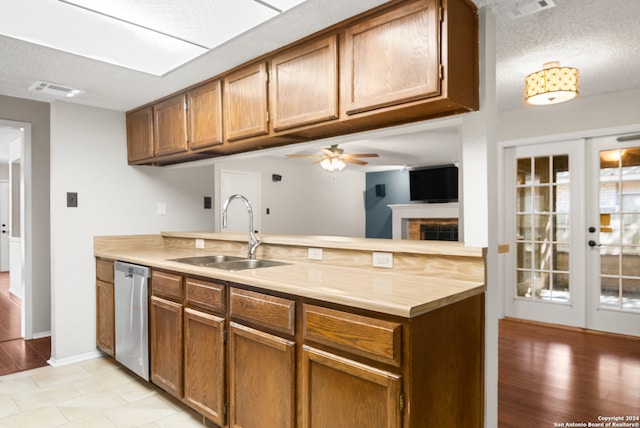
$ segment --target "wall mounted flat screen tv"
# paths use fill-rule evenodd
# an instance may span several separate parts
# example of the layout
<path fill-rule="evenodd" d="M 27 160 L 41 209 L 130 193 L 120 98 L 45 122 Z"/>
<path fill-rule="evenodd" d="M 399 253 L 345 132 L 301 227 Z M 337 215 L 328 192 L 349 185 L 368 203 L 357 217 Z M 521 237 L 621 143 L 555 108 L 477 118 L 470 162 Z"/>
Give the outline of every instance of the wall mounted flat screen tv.
<path fill-rule="evenodd" d="M 410 192 L 410 198 L 411 202 L 433 203 L 458 202 L 458 168 L 454 165 L 441 165 L 436 166 L 413 168 L 409 170 Z"/>

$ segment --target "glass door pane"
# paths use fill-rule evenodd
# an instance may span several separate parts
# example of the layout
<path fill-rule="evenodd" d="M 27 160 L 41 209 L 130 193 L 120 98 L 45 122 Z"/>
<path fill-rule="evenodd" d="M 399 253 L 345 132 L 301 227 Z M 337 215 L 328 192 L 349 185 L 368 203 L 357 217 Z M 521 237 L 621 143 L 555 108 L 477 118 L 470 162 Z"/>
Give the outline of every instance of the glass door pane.
<path fill-rule="evenodd" d="M 559 303 L 568 303 L 571 299 L 569 267 L 570 252 L 569 248 L 570 230 L 569 218 L 570 206 L 569 188 L 570 184 L 569 155 L 555 155 L 551 156 L 523 157 L 516 159 L 516 274 L 517 282 L 515 294 L 517 298 L 548 301 Z"/>
<path fill-rule="evenodd" d="M 600 150 L 599 212 L 600 217 L 600 307 L 626 311 L 640 311 L 640 147 Z"/>

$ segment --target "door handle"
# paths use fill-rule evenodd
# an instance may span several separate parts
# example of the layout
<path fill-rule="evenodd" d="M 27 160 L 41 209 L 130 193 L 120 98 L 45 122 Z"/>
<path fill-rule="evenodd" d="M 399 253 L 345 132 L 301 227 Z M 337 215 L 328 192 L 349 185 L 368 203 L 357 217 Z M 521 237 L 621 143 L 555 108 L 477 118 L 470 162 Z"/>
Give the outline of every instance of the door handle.
<path fill-rule="evenodd" d="M 589 246 L 592 247 L 600 246 L 602 245 L 593 240 L 589 240 L 588 243 Z"/>

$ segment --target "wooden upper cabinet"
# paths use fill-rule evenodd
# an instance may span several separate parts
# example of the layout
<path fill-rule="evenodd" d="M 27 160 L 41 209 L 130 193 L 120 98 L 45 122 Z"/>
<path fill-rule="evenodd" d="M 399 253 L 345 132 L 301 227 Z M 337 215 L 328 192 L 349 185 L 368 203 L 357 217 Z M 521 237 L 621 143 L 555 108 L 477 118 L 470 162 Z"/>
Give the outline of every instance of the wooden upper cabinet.
<path fill-rule="evenodd" d="M 278 131 L 338 118 L 338 79 L 337 34 L 290 49 L 274 57 L 271 61 L 270 83 L 271 87 L 270 96 L 271 106 L 270 113 L 272 118 L 274 131 Z"/>
<path fill-rule="evenodd" d="M 133 163 L 153 157 L 154 153 L 153 115 L 153 110 L 151 106 L 143 109 L 138 110 L 127 113 L 126 118 L 127 141 L 128 155 L 128 162 Z"/>
<path fill-rule="evenodd" d="M 186 103 L 186 94 L 180 94 L 159 103 L 154 106 L 155 131 L 155 155 L 158 156 L 184 152 L 188 150 L 187 116 Z"/>
<path fill-rule="evenodd" d="M 345 104 L 347 115 L 412 101 L 438 95 L 440 91 L 439 24 L 438 2 L 434 0 L 421 0 L 391 10 L 387 12 L 349 27 L 345 31 L 345 57 L 344 72 Z"/>
<path fill-rule="evenodd" d="M 268 99 L 267 95 L 268 77 L 266 62 L 247 66 L 225 77 L 224 82 L 225 134 L 228 141 L 232 141 L 267 134 L 269 133 L 268 120 Z"/>
<path fill-rule="evenodd" d="M 187 94 L 189 126 L 189 147 L 192 149 L 199 149 L 223 144 L 222 101 L 221 81 L 217 80 L 193 89 Z"/>

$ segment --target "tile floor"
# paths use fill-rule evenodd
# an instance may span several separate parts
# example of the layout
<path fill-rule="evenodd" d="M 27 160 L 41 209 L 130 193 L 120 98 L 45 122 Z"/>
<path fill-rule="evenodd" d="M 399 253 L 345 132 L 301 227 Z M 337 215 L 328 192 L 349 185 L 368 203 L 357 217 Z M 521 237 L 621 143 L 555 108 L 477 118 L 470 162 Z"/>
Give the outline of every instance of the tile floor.
<path fill-rule="evenodd" d="M 48 428 L 53 427 L 130 428 L 134 427 L 153 428 L 192 427 L 215 426 L 152 384 L 142 381 L 112 360 L 105 357 L 56 368 L 48 366 L 20 372 L 0 377 L 0 427 Z"/>

